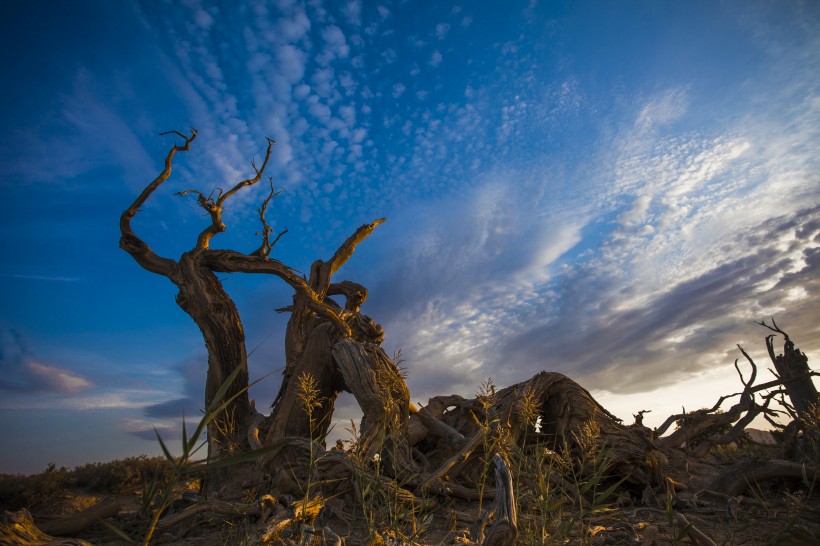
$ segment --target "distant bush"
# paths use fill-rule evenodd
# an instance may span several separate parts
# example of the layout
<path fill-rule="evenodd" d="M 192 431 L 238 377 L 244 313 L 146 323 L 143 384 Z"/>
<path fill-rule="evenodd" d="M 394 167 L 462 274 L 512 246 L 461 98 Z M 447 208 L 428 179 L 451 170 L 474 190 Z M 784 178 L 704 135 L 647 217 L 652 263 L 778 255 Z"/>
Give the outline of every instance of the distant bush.
<path fill-rule="evenodd" d="M 149 457 L 142 455 L 104 463 L 92 463 L 69 469 L 50 464 L 44 472 L 28 476 L 0 474 L 0 510 L 17 510 L 24 507 L 33 509 L 52 504 L 63 497 L 68 489 L 77 488 L 97 493 L 124 493 L 135 490 L 150 482 L 156 477 L 169 478 L 172 472 L 170 464 L 162 457 Z"/>
<path fill-rule="evenodd" d="M 34 508 L 52 503 L 57 499 L 66 488 L 70 486 L 69 470 L 64 467 L 57 468 L 54 464 L 49 464 L 44 472 L 30 476 L 14 475 L 0 475 L 0 508 L 7 510 L 15 510 L 25 507 Z"/>
<path fill-rule="evenodd" d="M 96 492 L 123 492 L 133 490 L 152 480 L 156 476 L 163 478 L 170 477 L 172 472 L 171 466 L 165 458 L 160 456 L 150 458 L 144 455 L 103 463 L 92 463 L 78 467 L 71 471 L 71 476 L 76 487 L 84 488 Z"/>

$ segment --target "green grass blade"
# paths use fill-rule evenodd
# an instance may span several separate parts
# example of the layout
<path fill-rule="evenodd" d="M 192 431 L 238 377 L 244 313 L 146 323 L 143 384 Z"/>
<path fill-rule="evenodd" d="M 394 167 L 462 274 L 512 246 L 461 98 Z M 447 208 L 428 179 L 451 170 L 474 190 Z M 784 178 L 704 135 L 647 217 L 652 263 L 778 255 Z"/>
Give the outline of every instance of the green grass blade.
<path fill-rule="evenodd" d="M 155 433 L 157 439 L 160 445 L 164 455 L 169 462 L 174 463 L 176 462 L 174 457 L 171 454 L 158 432 L 155 426 L 153 429 Z"/>
<path fill-rule="evenodd" d="M 273 445 L 242 453 L 223 459 L 217 461 L 211 462 L 200 461 L 190 466 L 186 469 L 187 473 L 212 470 L 230 466 L 246 462 L 253 462 L 260 458 L 278 453 L 285 447 L 301 440 L 301 439 L 286 438 L 277 442 Z"/>
<path fill-rule="evenodd" d="M 236 367 L 229 375 L 219 388 L 212 400 L 210 407 L 206 411 L 206 415 L 217 408 L 222 402 L 221 402 L 231 385 L 238 375 L 242 367 Z"/>
<path fill-rule="evenodd" d="M 101 519 L 100 523 L 110 530 L 113 533 L 130 544 L 135 544 L 136 542 L 127 534 L 116 526 L 106 521 L 102 520 Z"/>
<path fill-rule="evenodd" d="M 182 423 L 182 455 L 183 459 L 188 459 L 191 447 L 190 443 L 188 439 L 186 428 L 186 422 L 185 417 L 183 412 Z"/>
<path fill-rule="evenodd" d="M 618 481 L 596 496 L 593 505 L 598 506 L 605 502 L 607 498 L 609 498 L 622 484 L 626 480 L 626 476 Z"/>

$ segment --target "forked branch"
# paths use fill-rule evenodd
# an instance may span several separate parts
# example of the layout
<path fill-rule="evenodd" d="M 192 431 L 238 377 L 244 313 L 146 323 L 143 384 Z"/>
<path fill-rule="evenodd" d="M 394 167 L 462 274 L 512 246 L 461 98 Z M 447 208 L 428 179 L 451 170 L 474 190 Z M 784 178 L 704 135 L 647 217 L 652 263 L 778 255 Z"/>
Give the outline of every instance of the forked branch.
<path fill-rule="evenodd" d="M 226 230 L 226 226 L 222 221 L 223 208 L 226 201 L 243 187 L 253 185 L 259 182 L 268 164 L 275 141 L 266 137 L 267 147 L 264 160 L 261 166 L 257 168 L 256 163 L 251 162 L 256 176 L 239 182 L 226 192 L 218 189 L 218 195 L 215 199 L 212 192 L 207 198 L 197 190 L 184 190 L 176 195 L 184 196 L 190 194 L 195 194 L 199 205 L 208 212 L 212 223 L 199 234 L 195 250 L 203 250 L 209 248 L 209 242 L 213 236 Z"/>
<path fill-rule="evenodd" d="M 268 257 L 272 249 L 282 236 L 289 231 L 287 228 L 277 234 L 276 238 L 271 243 L 270 236 L 274 230 L 268 224 L 265 217 L 267 207 L 271 200 L 282 193 L 281 189 L 277 192 L 274 188 L 273 181 L 270 177 L 270 192 L 258 210 L 259 217 L 262 224 L 262 231 L 257 233 L 257 235 L 262 235 L 262 243 L 260 247 L 250 254 L 264 258 Z"/>
<path fill-rule="evenodd" d="M 120 220 L 121 239 L 119 244 L 121 248 L 130 254 L 144 269 L 173 279 L 176 273 L 177 265 L 175 261 L 158 255 L 140 238 L 134 232 L 131 225 L 131 220 L 142 206 L 156 189 L 169 178 L 172 171 L 173 158 L 177 152 L 189 151 L 191 143 L 197 138 L 197 131 L 193 128 L 189 137 L 177 131 L 164 132 L 160 135 L 174 134 L 184 139 L 184 144 L 173 146 L 166 156 L 163 170 L 141 193 L 131 205 L 122 214 Z"/>

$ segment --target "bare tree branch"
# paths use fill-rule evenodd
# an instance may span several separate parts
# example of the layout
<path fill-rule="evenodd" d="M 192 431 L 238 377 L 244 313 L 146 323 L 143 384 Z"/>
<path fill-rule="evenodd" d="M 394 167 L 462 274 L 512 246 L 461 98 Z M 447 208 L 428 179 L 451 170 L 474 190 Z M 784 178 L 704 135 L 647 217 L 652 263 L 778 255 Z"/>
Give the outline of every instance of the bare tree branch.
<path fill-rule="evenodd" d="M 227 250 L 211 250 L 204 258 L 205 262 L 213 272 L 231 273 L 235 272 L 272 274 L 280 278 L 294 288 L 298 294 L 304 298 L 309 309 L 318 315 L 330 320 L 346 337 L 351 335 L 350 328 L 341 317 L 312 290 L 303 277 L 298 274 L 296 270 L 276 260 L 243 254 L 239 252 Z"/>
<path fill-rule="evenodd" d="M 371 234 L 375 228 L 386 221 L 386 218 L 380 218 L 369 224 L 366 224 L 357 229 L 339 248 L 334 254 L 329 263 L 330 266 L 328 276 L 332 276 L 350 257 L 353 253 L 357 245 Z"/>
<path fill-rule="evenodd" d="M 270 242 L 270 234 L 274 231 L 267 223 L 265 216 L 267 207 L 271 200 L 282 193 L 282 191 L 275 191 L 272 179 L 269 179 L 271 191 L 258 210 L 259 217 L 262 224 L 262 231 L 257 233 L 257 235 L 262 235 L 262 245 L 250 255 L 254 255 L 267 258 L 271 250 L 282 236 L 289 231 L 286 228 L 276 236 L 273 242 Z"/>
<path fill-rule="evenodd" d="M 140 238 L 133 231 L 131 221 L 140 208 L 160 185 L 168 179 L 172 171 L 173 158 L 177 152 L 188 151 L 192 142 L 196 139 L 197 131 L 193 128 L 189 137 L 177 131 L 173 131 L 161 133 L 161 135 L 174 134 L 184 139 L 184 144 L 173 146 L 166 156 L 163 171 L 146 187 L 132 204 L 122 214 L 120 220 L 121 239 L 119 244 L 121 248 L 127 252 L 146 270 L 165 276 L 173 280 L 177 275 L 177 265 L 175 261 L 158 255 Z"/>
<path fill-rule="evenodd" d="M 208 213 L 211 219 L 211 224 L 202 231 L 198 237 L 195 249 L 199 251 L 209 248 L 210 239 L 217 234 L 225 231 L 226 227 L 222 220 L 223 207 L 226 200 L 242 188 L 259 182 L 268 164 L 275 141 L 270 138 L 266 138 L 268 144 L 262 166 L 258 168 L 252 163 L 255 176 L 240 182 L 226 192 L 218 189 L 218 196 L 214 200 L 213 193 L 206 197 L 200 192 L 196 190 L 186 190 L 177 194 L 182 196 L 190 194 L 197 194 L 197 201 Z"/>

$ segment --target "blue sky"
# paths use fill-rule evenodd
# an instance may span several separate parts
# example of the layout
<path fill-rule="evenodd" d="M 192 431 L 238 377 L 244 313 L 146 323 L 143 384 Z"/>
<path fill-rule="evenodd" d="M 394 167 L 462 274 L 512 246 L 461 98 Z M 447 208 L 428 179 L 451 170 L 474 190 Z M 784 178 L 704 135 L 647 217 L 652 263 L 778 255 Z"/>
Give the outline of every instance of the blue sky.
<path fill-rule="evenodd" d="M 336 276 L 368 285 L 371 296 L 363 310 L 385 326 L 387 352 L 402 349 L 413 401 L 455 392 L 470 396 L 488 376 L 499 386 L 520 381 L 543 369 L 569 374 L 624 420 L 644 408 L 650 425 L 683 406 L 694 410 L 737 388 L 733 363 L 740 342 L 765 366 L 764 331 L 752 321 L 775 316 L 812 360 L 819 352 L 820 178 L 820 8 L 816 2 L 367 2 L 199 2 L 101 2 L 4 2 L 0 8 L 0 63 L 6 84 L 0 90 L 0 176 L 3 198 L 0 202 L 0 425 L 4 440 L 0 472 L 34 472 L 51 462 L 68 466 L 157 450 L 151 426 L 172 438 L 183 415 L 196 416 L 204 391 L 205 351 L 197 326 L 176 306 L 171 282 L 141 269 L 118 245 L 118 216 L 157 173 L 173 140 L 158 133 L 195 127 L 200 134 L 189 153 L 178 155 L 173 176 L 136 216 L 135 229 L 159 254 L 174 258 L 193 246 L 206 218 L 191 199 L 174 196 L 180 190 L 226 188 L 252 173 L 250 161 L 263 155 L 266 135 L 277 141 L 267 173 L 283 192 L 269 208 L 269 223 L 288 230 L 271 255 L 305 272 L 316 258 L 327 258 L 357 226 L 383 216 L 389 217 Z M 224 282 L 244 318 L 252 379 L 282 367 L 285 318 L 273 310 L 290 302 L 290 289 L 277 279 L 226 274 Z M 258 247 L 256 208 L 268 191 L 262 185 L 241 191 L 225 207 L 227 230 L 212 246 L 250 251 Z M 279 386 L 276 373 L 251 390 L 259 408 L 267 408 Z M 357 414 L 351 397 L 339 400 L 337 429 Z"/>

